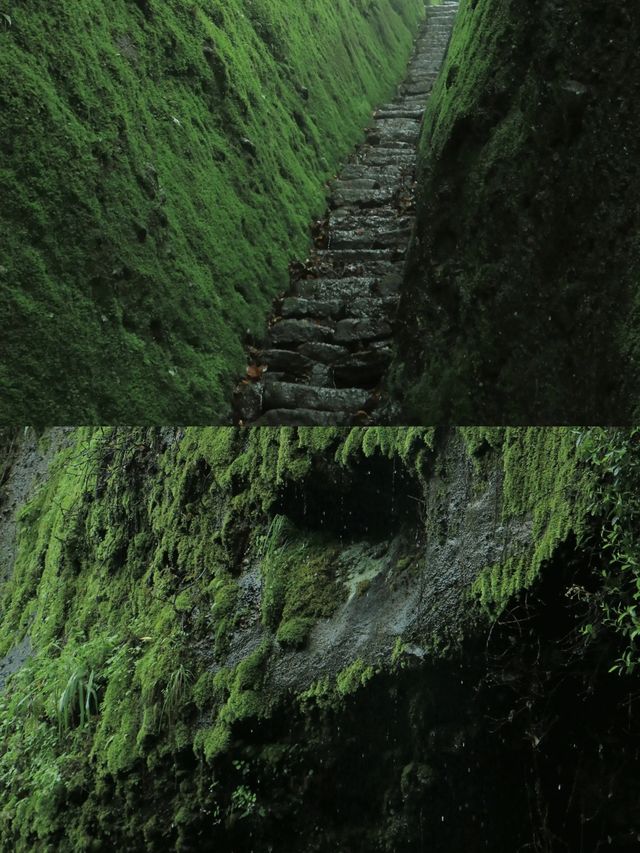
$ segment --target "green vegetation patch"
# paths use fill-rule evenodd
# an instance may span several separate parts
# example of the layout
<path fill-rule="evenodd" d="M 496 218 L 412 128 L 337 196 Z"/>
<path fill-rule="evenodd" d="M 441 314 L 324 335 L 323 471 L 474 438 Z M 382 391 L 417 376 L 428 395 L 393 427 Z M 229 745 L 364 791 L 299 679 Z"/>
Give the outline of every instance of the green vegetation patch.
<path fill-rule="evenodd" d="M 546 561 L 550 560 L 557 546 L 573 534 L 579 542 L 583 539 L 588 526 L 589 509 L 595 486 L 595 474 L 582 460 L 578 447 L 581 432 L 568 428 L 509 428 L 503 431 L 502 452 L 503 478 L 501 508 L 501 521 L 508 533 L 510 521 L 527 521 L 531 528 L 531 546 L 486 569 L 477 580 L 475 587 L 484 606 L 495 612 L 501 612 L 513 595 L 533 584 Z"/>
<path fill-rule="evenodd" d="M 220 423 L 228 420 L 233 379 L 244 370 L 243 338 L 261 335 L 272 298 L 286 286 L 289 261 L 307 250 L 309 222 L 324 209 L 324 183 L 361 135 L 374 103 L 387 97 L 405 65 L 423 8 L 421 0 L 309 0 L 213 0 L 209 2 L 118 0 L 39 3 L 29 0 L 18 4 L 0 3 L 0 74 L 4 82 L 0 103 L 0 330 L 0 423 Z"/>

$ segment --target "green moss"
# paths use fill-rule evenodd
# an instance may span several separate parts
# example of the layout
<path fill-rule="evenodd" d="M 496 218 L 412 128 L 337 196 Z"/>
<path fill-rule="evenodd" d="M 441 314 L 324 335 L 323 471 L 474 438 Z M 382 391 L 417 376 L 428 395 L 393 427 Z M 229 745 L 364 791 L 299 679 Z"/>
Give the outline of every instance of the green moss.
<path fill-rule="evenodd" d="M 374 668 L 370 665 L 365 664 L 363 660 L 358 658 L 351 664 L 337 675 L 336 680 L 336 693 L 342 698 L 354 693 L 360 688 L 365 686 L 370 679 L 374 676 Z"/>
<path fill-rule="evenodd" d="M 314 623 L 313 619 L 306 617 L 296 616 L 281 623 L 278 628 L 276 635 L 276 639 L 283 647 L 297 649 L 304 647 L 311 629 Z"/>
<path fill-rule="evenodd" d="M 507 528 L 512 520 L 527 521 L 531 526 L 532 545 L 489 568 L 479 576 L 475 586 L 483 604 L 491 610 L 501 611 L 515 593 L 532 585 L 545 562 L 549 560 L 557 546 L 573 534 L 579 541 L 585 532 L 594 479 L 593 472 L 581 463 L 578 451 L 578 431 L 565 428 L 538 428 L 522 429 L 510 428 L 505 430 L 502 448 L 503 482 L 502 507 L 502 522 Z"/>
<path fill-rule="evenodd" d="M 336 573 L 337 558 L 340 553 L 335 544 L 323 537 L 301 537 L 291 526 L 289 536 L 279 547 L 273 547 L 262 563 L 261 569 L 263 577 L 262 613 L 264 624 L 278 631 L 278 639 L 300 632 L 306 623 L 305 637 L 314 618 L 330 617 L 340 602 L 346 598 L 346 586 Z"/>
<path fill-rule="evenodd" d="M 373 666 L 366 664 L 361 658 L 357 658 L 348 666 L 333 677 L 324 677 L 313 683 L 305 691 L 301 691 L 296 697 L 299 706 L 306 715 L 317 709 L 322 712 L 335 711 L 341 708 L 346 698 L 365 686 L 374 676 L 376 672 Z"/>
<path fill-rule="evenodd" d="M 243 371 L 245 330 L 261 334 L 272 298 L 284 288 L 290 259 L 307 251 L 309 222 L 324 208 L 324 183 L 361 135 L 373 105 L 388 96 L 402 72 L 423 7 L 420 1 L 363 3 L 284 0 L 140 3 L 79 1 L 74 6 L 55 0 L 46 6 L 29 0 L 9 10 L 12 24 L 0 27 L 0 71 L 3 81 L 0 228 L 3 232 L 0 383 L 4 417 L 14 423 L 177 423 L 222 422 L 228 418 L 232 381 Z"/>

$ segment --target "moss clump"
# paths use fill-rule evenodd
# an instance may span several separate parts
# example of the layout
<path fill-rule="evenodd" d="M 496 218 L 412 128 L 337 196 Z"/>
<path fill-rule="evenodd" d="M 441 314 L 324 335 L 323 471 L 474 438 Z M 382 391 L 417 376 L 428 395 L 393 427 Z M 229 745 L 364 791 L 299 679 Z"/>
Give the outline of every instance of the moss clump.
<path fill-rule="evenodd" d="M 307 641 L 311 628 L 315 621 L 309 617 L 297 616 L 282 622 L 279 626 L 276 634 L 276 638 L 280 645 L 286 648 L 298 649 L 303 648 Z"/>
<path fill-rule="evenodd" d="M 0 389 L 4 419 L 16 423 L 209 423 L 227 420 L 232 380 L 243 370 L 245 330 L 260 335 L 272 297 L 284 287 L 291 257 L 308 249 L 308 224 L 324 207 L 324 183 L 360 136 L 374 103 L 386 97 L 402 72 L 424 4 L 418 0 L 354 3 L 348 0 L 302 4 L 295 0 L 234 0 L 142 2 L 119 0 L 38 3 L 25 0 L 0 22 L 0 73 L 4 82 L 0 126 L 0 230 L 4 236 L 0 272 Z"/>
<path fill-rule="evenodd" d="M 374 675 L 375 671 L 373 666 L 367 664 L 359 658 L 337 675 L 336 680 L 336 691 L 339 696 L 343 698 L 355 692 L 366 684 Z"/>
<path fill-rule="evenodd" d="M 448 58 L 427 108 L 420 155 L 417 236 L 409 262 L 401 318 L 400 360 L 395 383 L 398 398 L 405 401 L 405 421 L 421 423 L 546 424 L 600 422 L 604 410 L 613 422 L 631 422 L 638 407 L 638 281 L 640 274 L 640 244 L 634 223 L 639 215 L 640 118 L 631 105 L 640 84 L 640 72 L 635 63 L 640 27 L 634 0 L 611 4 L 570 0 L 559 5 L 551 0 L 462 0 Z"/>
<path fill-rule="evenodd" d="M 594 473 L 581 463 L 578 447 L 579 434 L 576 430 L 561 428 L 518 429 L 509 427 L 504 433 L 502 448 L 502 460 L 504 477 L 502 495 L 502 522 L 507 530 L 513 520 L 527 520 L 531 527 L 531 546 L 491 567 L 481 574 L 474 586 L 483 604 L 491 610 L 501 611 L 515 593 L 532 585 L 544 563 L 550 559 L 557 546 L 572 534 L 579 540 L 585 534 L 594 481 Z"/>
<path fill-rule="evenodd" d="M 300 708 L 307 714 L 314 710 L 322 712 L 338 710 L 342 707 L 346 698 L 352 695 L 367 684 L 376 674 L 375 668 L 371 665 L 365 663 L 361 658 L 357 658 L 348 666 L 333 677 L 325 677 L 315 682 L 306 690 L 298 694 L 297 701 Z"/>
<path fill-rule="evenodd" d="M 264 624 L 277 631 L 278 639 L 300 637 L 305 625 L 304 640 L 314 619 L 330 616 L 346 595 L 346 588 L 336 571 L 339 551 L 334 544 L 322 537 L 309 539 L 297 536 L 291 527 L 291 538 L 284 541 L 280 547 L 273 547 L 262 563 L 263 584 L 262 613 Z"/>

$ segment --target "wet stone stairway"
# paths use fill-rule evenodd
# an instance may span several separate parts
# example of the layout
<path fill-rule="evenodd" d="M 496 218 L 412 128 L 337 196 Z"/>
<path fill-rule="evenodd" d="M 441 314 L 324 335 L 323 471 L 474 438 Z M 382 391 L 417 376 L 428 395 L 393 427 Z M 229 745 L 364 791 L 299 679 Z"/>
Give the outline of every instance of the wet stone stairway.
<path fill-rule="evenodd" d="M 459 4 L 447 3 L 429 8 L 407 74 L 394 101 L 377 109 L 366 139 L 332 185 L 327 219 L 316 227 L 316 253 L 305 263 L 293 268 L 291 293 L 277 302 L 264 347 L 250 349 L 247 375 L 237 388 L 234 402 L 236 423 L 272 426 L 314 426 L 365 424 L 375 422 L 375 411 L 380 403 L 380 382 L 391 361 L 394 327 L 405 256 L 413 224 L 413 197 L 417 147 L 425 105 L 443 62 Z"/>

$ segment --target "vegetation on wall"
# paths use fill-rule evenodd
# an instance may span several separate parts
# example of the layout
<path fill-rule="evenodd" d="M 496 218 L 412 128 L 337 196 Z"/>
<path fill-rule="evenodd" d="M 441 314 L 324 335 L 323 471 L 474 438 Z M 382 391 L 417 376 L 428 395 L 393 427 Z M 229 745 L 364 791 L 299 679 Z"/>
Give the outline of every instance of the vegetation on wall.
<path fill-rule="evenodd" d="M 309 0 L 216 0 L 210 3 L 148 0 L 41 4 L 30 0 L 16 4 L 0 3 L 0 73 L 4 82 L 0 103 L 0 227 L 4 243 L 0 260 L 0 421 L 15 423 L 181 423 L 227 422 L 233 381 L 244 370 L 243 339 L 261 333 L 272 297 L 285 286 L 289 262 L 307 249 L 309 223 L 323 208 L 323 183 L 360 135 L 374 103 L 386 97 L 404 67 L 423 7 L 421 0 Z"/>
<path fill-rule="evenodd" d="M 550 0 L 462 0 L 449 54 L 427 110 L 421 146 L 418 191 L 418 228 L 408 267 L 395 386 L 409 423 L 557 424 L 600 423 L 605 411 L 611 423 L 629 423 L 637 406 L 637 284 L 640 271 L 638 225 L 640 215 L 637 164 L 640 157 L 638 116 L 632 105 L 640 90 L 640 68 L 636 59 L 640 24 L 633 0 L 569 0 L 560 4 Z"/>
<path fill-rule="evenodd" d="M 614 620 L 635 650 L 635 571 L 628 545 L 635 519 L 615 509 L 629 494 L 637 466 L 636 433 L 558 429 L 463 429 L 457 434 L 424 429 L 100 429 L 79 429 L 57 455 L 44 482 L 20 511 L 20 533 L 12 575 L 2 588 L 0 654 L 7 654 L 26 633 L 34 649 L 0 695 L 0 785 L 2 792 L 0 844 L 3 848 L 81 850 L 106 844 L 160 849 L 169 837 L 180 846 L 261 818 L 253 771 L 236 767 L 257 724 L 279 718 L 282 699 L 268 684 L 271 661 L 304 648 L 314 624 L 331 616 L 346 598 L 346 587 L 337 575 L 342 535 L 329 527 L 308 529 L 283 513 L 283 495 L 297 482 L 308 493 L 325 470 L 345 473 L 344 489 L 360 467 L 388 458 L 399 472 L 406 469 L 424 489 L 448 474 L 441 466 L 451 442 L 464 447 L 472 477 L 500 477 L 496 521 L 508 533 L 510 519 L 530 521 L 532 546 L 481 574 L 467 592 L 464 636 L 493 621 L 526 589 L 532 589 L 561 546 L 573 538 L 609 559 L 603 604 L 602 631 Z M 380 664 L 355 657 L 343 671 L 318 682 L 312 671 L 297 701 L 303 720 L 337 712 L 381 672 Z M 281 784 L 278 738 L 251 760 Z M 241 579 L 260 573 L 260 595 L 248 605 Z M 411 659 L 399 640 L 388 656 L 389 673 Z M 247 645 L 238 647 L 239 630 L 250 623 L 256 626 Z M 424 517 L 425 535 L 438 535 L 431 519 Z M 604 523 L 604 550 L 597 532 Z"/>

